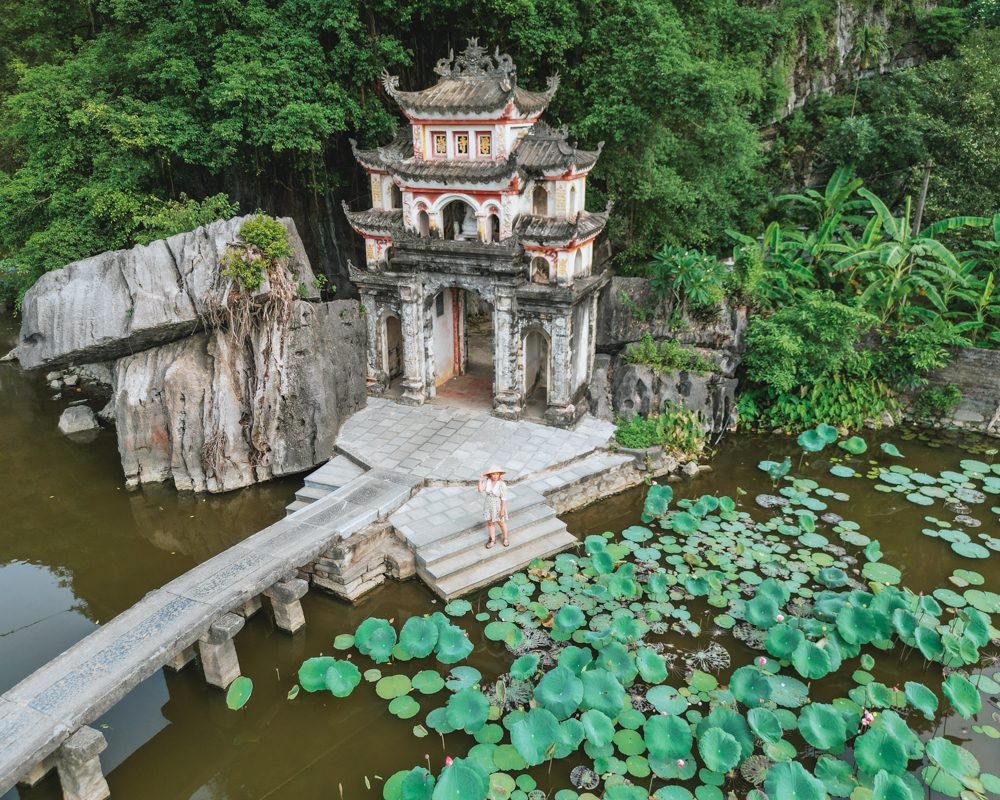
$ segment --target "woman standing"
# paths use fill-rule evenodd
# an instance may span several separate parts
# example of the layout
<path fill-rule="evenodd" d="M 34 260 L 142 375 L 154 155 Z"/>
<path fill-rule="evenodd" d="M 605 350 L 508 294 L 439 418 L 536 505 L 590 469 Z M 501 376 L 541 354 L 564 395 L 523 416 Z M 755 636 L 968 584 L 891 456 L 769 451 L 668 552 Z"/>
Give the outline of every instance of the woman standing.
<path fill-rule="evenodd" d="M 487 522 L 489 533 L 489 541 L 486 545 L 486 549 L 491 549 L 495 542 L 495 535 L 494 524 L 499 523 L 503 538 L 503 543 L 505 547 L 509 546 L 506 524 L 507 516 L 506 502 L 507 496 L 507 487 L 501 476 L 506 472 L 494 464 L 479 478 L 478 491 L 486 494 L 484 517 Z"/>

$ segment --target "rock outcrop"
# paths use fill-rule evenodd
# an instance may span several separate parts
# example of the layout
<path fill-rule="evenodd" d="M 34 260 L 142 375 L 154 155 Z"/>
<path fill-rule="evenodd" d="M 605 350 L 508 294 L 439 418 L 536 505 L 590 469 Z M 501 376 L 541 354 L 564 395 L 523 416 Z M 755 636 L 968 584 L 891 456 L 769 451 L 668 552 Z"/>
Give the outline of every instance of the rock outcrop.
<path fill-rule="evenodd" d="M 229 243 L 238 242 L 237 233 L 249 216 L 216 222 L 189 232 L 125 250 L 103 253 L 46 274 L 26 293 L 22 306 L 23 320 L 17 354 L 24 369 L 62 369 L 70 365 L 113 360 L 187 337 L 199 330 L 216 277 L 220 271 L 220 257 Z M 287 267 L 312 300 L 319 296 L 313 286 L 314 276 L 293 221 L 287 217 L 280 220 L 289 232 L 293 253 Z"/>
<path fill-rule="evenodd" d="M 58 427 L 61 432 L 68 436 L 97 430 L 99 426 L 92 409 L 84 405 L 70 406 L 64 410 L 59 420 Z"/>
<path fill-rule="evenodd" d="M 348 301 L 314 304 L 294 300 L 288 326 L 273 324 L 254 332 L 248 347 L 241 346 L 231 334 L 218 328 L 117 360 L 115 367 L 115 413 L 119 446 L 128 486 L 171 479 L 179 490 L 222 492 L 307 469 L 329 459 L 341 422 L 365 404 L 365 328 L 355 303 Z"/>

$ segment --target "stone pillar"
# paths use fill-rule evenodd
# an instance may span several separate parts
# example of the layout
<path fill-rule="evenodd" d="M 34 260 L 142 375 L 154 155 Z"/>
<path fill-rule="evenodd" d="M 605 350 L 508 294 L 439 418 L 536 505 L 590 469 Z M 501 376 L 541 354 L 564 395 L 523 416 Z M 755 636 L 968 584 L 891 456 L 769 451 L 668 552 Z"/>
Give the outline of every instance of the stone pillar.
<path fill-rule="evenodd" d="M 369 395 L 380 396 L 387 387 L 387 376 L 382 368 L 381 360 L 382 356 L 379 339 L 379 317 L 375 292 L 362 292 L 361 301 L 366 309 L 365 319 L 367 346 L 366 356 L 367 364 L 367 391 Z"/>
<path fill-rule="evenodd" d="M 206 681 L 213 686 L 224 689 L 241 674 L 233 638 L 245 624 L 244 618 L 232 613 L 227 613 L 214 623 L 207 633 L 203 634 L 199 640 L 199 649 Z"/>
<path fill-rule="evenodd" d="M 565 426 L 575 420 L 575 410 L 571 403 L 570 390 L 572 367 L 571 332 L 571 312 L 553 317 L 551 333 L 551 349 L 552 377 L 547 396 L 547 409 L 544 416 L 548 423 L 558 426 Z"/>
<path fill-rule="evenodd" d="M 399 288 L 401 304 L 401 314 L 400 318 L 403 340 L 403 357 L 405 378 L 402 382 L 403 394 L 399 399 L 400 403 L 407 405 L 422 405 L 425 400 L 425 382 L 423 376 L 423 330 L 422 295 L 419 284 L 415 281 L 409 284 L 400 284 Z"/>
<path fill-rule="evenodd" d="M 300 600 L 308 591 L 308 582 L 298 578 L 279 582 L 264 591 L 271 600 L 277 626 L 283 630 L 293 633 L 305 626 L 305 620 L 301 605 Z"/>
<path fill-rule="evenodd" d="M 194 646 L 190 646 L 175 655 L 165 666 L 175 671 L 179 671 L 185 666 L 196 658 L 197 654 Z"/>
<path fill-rule="evenodd" d="M 62 787 L 64 800 L 102 800 L 110 796 L 110 790 L 103 775 L 99 755 L 108 745 L 104 737 L 99 731 L 89 727 L 82 727 L 66 740 L 56 753 L 56 765 Z"/>
<path fill-rule="evenodd" d="M 516 305 L 513 286 L 497 285 L 494 292 L 495 297 L 493 342 L 494 352 L 494 416 L 510 420 L 519 420 L 521 409 L 521 397 L 518 389 L 516 369 L 518 341 L 517 343 Z"/>
<path fill-rule="evenodd" d="M 259 596 L 254 596 L 238 606 L 232 609 L 232 612 L 241 616 L 245 619 L 248 619 L 262 609 L 262 603 Z"/>

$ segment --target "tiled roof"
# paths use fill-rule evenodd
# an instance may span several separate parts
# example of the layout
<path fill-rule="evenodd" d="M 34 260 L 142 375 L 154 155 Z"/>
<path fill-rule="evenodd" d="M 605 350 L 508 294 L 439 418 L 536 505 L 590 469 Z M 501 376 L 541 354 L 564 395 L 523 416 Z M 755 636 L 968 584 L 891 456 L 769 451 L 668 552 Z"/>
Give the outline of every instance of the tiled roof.
<path fill-rule="evenodd" d="M 446 160 L 422 160 L 410 159 L 383 163 L 382 169 L 386 169 L 392 175 L 411 181 L 435 181 L 465 184 L 477 184 L 507 181 L 512 178 L 518 169 L 518 159 L 515 154 L 503 161 Z"/>
<path fill-rule="evenodd" d="M 390 236 L 397 230 L 401 229 L 403 218 L 402 209 L 386 210 L 372 209 L 355 212 L 350 211 L 346 203 L 342 201 L 342 206 L 351 226 L 363 234 L 375 236 Z"/>
<path fill-rule="evenodd" d="M 456 59 L 452 50 L 448 58 L 438 60 L 435 72 L 440 76 L 438 84 L 420 91 L 410 92 L 398 90 L 399 78 L 383 72 L 383 86 L 405 111 L 418 115 L 422 113 L 486 113 L 503 110 L 512 101 L 522 115 L 529 116 L 542 112 L 551 100 L 558 86 L 558 74 L 548 79 L 548 90 L 544 92 L 531 92 L 516 85 L 516 69 L 509 56 L 500 54 L 498 48 L 493 58 L 475 39 L 470 39 L 466 50 Z"/>
<path fill-rule="evenodd" d="M 598 234 L 607 223 L 608 212 L 598 213 L 579 212 L 574 218 L 558 218 L 536 215 L 522 215 L 517 222 L 516 231 L 520 241 L 542 245 L 566 246 L 575 241 L 587 240 Z"/>
<path fill-rule="evenodd" d="M 573 166 L 578 170 L 586 170 L 593 166 L 600 154 L 604 143 L 599 143 L 597 151 L 580 151 L 566 141 L 566 132 L 554 130 L 544 123 L 537 122 L 527 134 L 522 138 L 514 149 L 518 155 L 520 165 L 530 171 L 543 171 Z"/>
<path fill-rule="evenodd" d="M 411 129 L 408 127 L 402 130 L 398 128 L 394 131 L 394 137 L 388 144 L 373 150 L 358 150 L 356 140 L 349 139 L 353 153 L 362 165 L 371 170 L 385 171 L 387 168 L 383 158 L 393 161 L 412 158 L 414 154 L 411 133 Z"/>

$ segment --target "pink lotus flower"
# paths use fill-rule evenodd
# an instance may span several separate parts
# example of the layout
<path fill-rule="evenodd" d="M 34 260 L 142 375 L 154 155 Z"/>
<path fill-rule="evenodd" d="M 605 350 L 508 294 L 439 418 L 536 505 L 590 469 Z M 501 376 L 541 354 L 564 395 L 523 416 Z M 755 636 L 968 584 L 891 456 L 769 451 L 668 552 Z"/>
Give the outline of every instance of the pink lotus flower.
<path fill-rule="evenodd" d="M 779 622 L 783 622 L 785 618 L 783 614 L 778 614 L 775 619 Z"/>
<path fill-rule="evenodd" d="M 763 667 L 766 663 L 766 658 L 764 657 L 759 657 L 758 660 L 758 664 Z"/>
<path fill-rule="evenodd" d="M 449 756 L 450 757 L 446 757 L 445 762 L 446 766 L 451 766 L 453 763 L 453 759 Z"/>
<path fill-rule="evenodd" d="M 677 764 L 679 768 L 682 768 L 683 767 L 685 763 L 683 759 L 678 759 Z"/>

